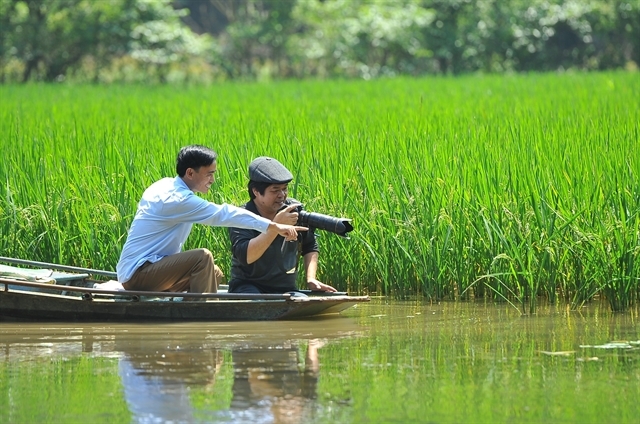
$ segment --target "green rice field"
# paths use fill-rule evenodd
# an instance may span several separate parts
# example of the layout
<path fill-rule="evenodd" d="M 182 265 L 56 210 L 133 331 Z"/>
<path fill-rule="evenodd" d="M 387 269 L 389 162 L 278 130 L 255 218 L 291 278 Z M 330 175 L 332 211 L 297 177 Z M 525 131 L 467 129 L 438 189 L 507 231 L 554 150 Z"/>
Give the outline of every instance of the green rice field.
<path fill-rule="evenodd" d="M 350 293 L 460 300 L 483 298 L 508 302 L 525 313 L 533 313 L 541 302 L 559 302 L 575 308 L 594 300 L 606 301 L 614 311 L 629 309 L 640 302 L 640 73 L 570 73 L 358 81 L 291 81 L 266 84 L 234 83 L 204 87 L 172 86 L 94 86 L 48 85 L 0 86 L 0 136 L 3 158 L 0 164 L 0 253 L 4 256 L 92 268 L 114 270 L 140 195 L 152 181 L 175 174 L 175 157 L 181 145 L 204 144 L 219 152 L 217 182 L 207 197 L 210 201 L 242 204 L 248 200 L 246 165 L 259 155 L 275 156 L 295 174 L 289 194 L 305 204 L 305 210 L 353 219 L 354 229 L 349 240 L 322 231 L 320 279 Z M 225 272 L 231 260 L 226 230 L 196 225 L 186 248 L 209 247 Z"/>

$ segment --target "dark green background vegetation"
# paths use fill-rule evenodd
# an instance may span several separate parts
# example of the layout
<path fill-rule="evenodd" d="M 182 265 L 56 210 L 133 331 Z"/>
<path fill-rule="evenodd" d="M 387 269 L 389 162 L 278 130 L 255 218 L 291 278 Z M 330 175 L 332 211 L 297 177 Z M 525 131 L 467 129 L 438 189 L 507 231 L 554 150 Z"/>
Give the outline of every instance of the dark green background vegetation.
<path fill-rule="evenodd" d="M 84 81 L 207 82 L 240 78 L 258 79 L 320 77 L 346 77 L 373 78 L 381 76 L 521 71 L 635 69 L 640 62 L 640 2 L 636 0 L 485 0 L 102 0 L 1 0 L 0 5 L 0 81 Z"/>

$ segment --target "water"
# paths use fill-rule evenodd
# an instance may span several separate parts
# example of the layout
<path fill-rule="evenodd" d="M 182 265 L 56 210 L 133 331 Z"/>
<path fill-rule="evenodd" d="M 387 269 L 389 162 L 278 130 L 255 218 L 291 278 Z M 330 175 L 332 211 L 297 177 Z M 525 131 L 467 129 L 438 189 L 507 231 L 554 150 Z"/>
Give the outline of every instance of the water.
<path fill-rule="evenodd" d="M 574 312 L 561 307 L 541 307 L 537 315 L 524 317 L 508 305 L 476 303 L 426 303 L 375 300 L 346 311 L 339 317 L 302 321 L 142 325 L 138 324 L 36 324 L 0 323 L 0 423 L 62 422 L 124 423 L 207 422 L 248 423 L 350 423 L 422 422 L 429 423 L 542 423 L 639 423 L 640 411 L 640 334 L 637 309 L 620 315 L 609 312 L 606 305 L 595 304 Z"/>

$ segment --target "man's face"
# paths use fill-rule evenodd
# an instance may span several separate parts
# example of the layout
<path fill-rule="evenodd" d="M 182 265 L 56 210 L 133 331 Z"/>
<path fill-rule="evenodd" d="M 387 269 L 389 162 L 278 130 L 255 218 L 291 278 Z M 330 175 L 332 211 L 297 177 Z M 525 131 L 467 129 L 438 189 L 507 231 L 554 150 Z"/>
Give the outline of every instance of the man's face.
<path fill-rule="evenodd" d="M 272 184 L 265 189 L 264 195 L 261 195 L 258 191 L 254 191 L 256 197 L 254 201 L 259 207 L 261 209 L 265 211 L 277 212 L 283 205 L 288 195 L 288 184 Z"/>
<path fill-rule="evenodd" d="M 192 168 L 188 168 L 185 174 L 185 178 L 184 179 L 188 186 L 192 191 L 206 194 L 215 180 L 214 175 L 217 169 L 217 163 L 214 161 L 211 165 L 200 167 L 197 171 Z"/>

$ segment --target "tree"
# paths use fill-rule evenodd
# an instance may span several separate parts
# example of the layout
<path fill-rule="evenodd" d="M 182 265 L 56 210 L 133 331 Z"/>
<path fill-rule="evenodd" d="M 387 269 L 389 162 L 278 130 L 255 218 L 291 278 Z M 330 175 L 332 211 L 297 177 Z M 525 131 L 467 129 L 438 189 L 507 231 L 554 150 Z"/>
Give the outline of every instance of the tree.
<path fill-rule="evenodd" d="M 627 0 L 268 0 L 0 0 L 0 81 L 33 80 L 55 81 L 67 78 L 88 78 L 96 81 L 132 79 L 166 81 L 180 73 L 215 78 L 256 78 L 317 76 L 371 78 L 401 74 L 418 75 L 429 73 L 459 74 L 473 72 L 542 71 L 573 68 L 592 69 L 636 68 L 640 63 L 640 2 Z"/>
<path fill-rule="evenodd" d="M 385 0 L 340 0 L 321 2 L 314 0 L 299 0 L 291 14 L 298 27 L 289 44 L 289 51 L 301 74 L 321 74 L 355 76 L 370 78 L 385 75 L 393 75 L 399 72 L 410 73 L 419 73 L 421 59 L 428 54 L 421 31 L 433 22 L 434 14 L 433 10 L 422 7 L 419 0 L 399 0 L 392 2 Z"/>
<path fill-rule="evenodd" d="M 133 24 L 130 33 L 130 55 L 148 68 L 154 68 L 161 82 L 166 82 L 167 75 L 171 64 L 185 61 L 192 57 L 196 57 L 207 51 L 211 51 L 213 47 L 210 37 L 205 35 L 199 36 L 192 32 L 187 26 L 182 23 L 181 19 L 188 14 L 188 9 L 172 9 L 171 0 L 136 0 L 136 7 L 131 8 L 130 12 L 133 17 Z"/>
<path fill-rule="evenodd" d="M 115 58 L 129 54 L 148 66 L 154 66 L 164 69 L 168 64 L 183 59 L 185 55 L 199 54 L 209 46 L 207 37 L 198 37 L 180 23 L 183 11 L 174 10 L 169 0 L 8 0 L 2 3 L 0 21 L 4 25 L 0 34 L 1 64 L 15 58 L 23 63 L 22 81 L 37 79 L 52 81 L 64 79 L 68 74 L 76 70 L 89 58 L 96 62 L 94 80 L 98 78 L 99 71 Z"/>
<path fill-rule="evenodd" d="M 269 77 L 273 74 L 283 76 L 289 73 L 286 43 L 295 28 L 290 14 L 297 0 L 176 0 L 175 5 L 187 8 L 191 11 L 191 16 L 185 20 L 195 31 L 206 32 L 218 38 L 219 54 L 215 59 L 217 65 L 224 69 L 229 78 L 247 77 L 252 78 L 262 75 Z"/>

